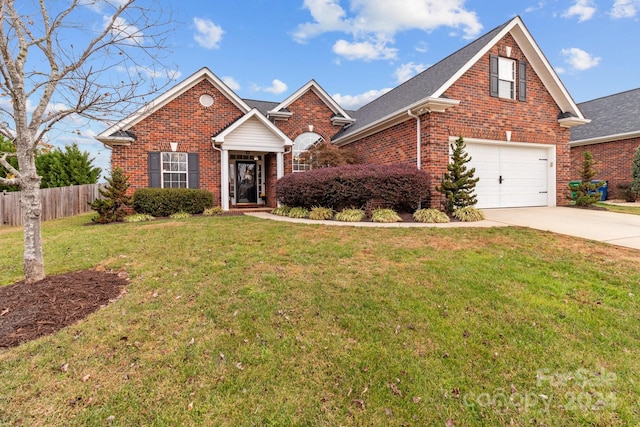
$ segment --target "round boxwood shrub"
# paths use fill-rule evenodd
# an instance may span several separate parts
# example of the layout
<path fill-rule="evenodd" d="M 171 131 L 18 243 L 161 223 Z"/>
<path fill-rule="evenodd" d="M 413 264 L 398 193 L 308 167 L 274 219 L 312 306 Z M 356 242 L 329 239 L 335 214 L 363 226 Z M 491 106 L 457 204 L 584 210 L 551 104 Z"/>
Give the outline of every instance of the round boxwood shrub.
<path fill-rule="evenodd" d="M 412 165 L 404 164 L 376 165 L 372 164 L 364 165 L 347 165 L 330 168 L 322 168 L 304 172 L 289 174 L 277 181 L 276 194 L 279 201 L 289 206 L 297 206 L 309 209 L 315 206 L 325 206 L 337 211 L 351 207 L 365 207 L 370 200 L 375 200 L 377 206 L 394 209 L 398 212 L 413 212 L 421 203 L 428 204 L 430 183 L 428 174 Z"/>
<path fill-rule="evenodd" d="M 148 214 L 157 217 L 166 217 L 179 212 L 184 212 L 192 214 L 201 214 L 204 210 L 213 206 L 213 195 L 209 191 L 198 189 L 170 188 L 147 188 L 136 190 L 133 197 L 133 207 L 136 213 Z"/>

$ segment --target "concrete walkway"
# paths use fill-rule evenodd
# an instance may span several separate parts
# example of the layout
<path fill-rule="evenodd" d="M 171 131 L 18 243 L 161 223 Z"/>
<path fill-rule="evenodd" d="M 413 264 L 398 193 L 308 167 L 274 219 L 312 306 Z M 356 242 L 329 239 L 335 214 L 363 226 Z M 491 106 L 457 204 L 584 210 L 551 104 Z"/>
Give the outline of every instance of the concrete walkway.
<path fill-rule="evenodd" d="M 486 219 L 482 221 L 469 223 L 457 222 L 442 224 L 405 223 L 395 223 L 387 224 L 367 222 L 352 223 L 335 221 L 320 221 L 304 219 L 293 219 L 262 212 L 247 213 L 247 215 L 265 219 L 308 224 L 324 224 L 338 226 L 377 227 L 431 227 L 435 228 L 520 226 L 593 240 L 636 249 L 640 249 L 640 216 L 595 210 L 561 207 L 536 207 L 531 208 L 483 209 Z"/>
<path fill-rule="evenodd" d="M 537 207 L 535 208 L 485 209 L 485 215 L 488 220 L 506 225 L 520 226 L 593 240 L 636 249 L 640 249 L 640 215 L 635 215 L 596 210 L 562 207 Z"/>

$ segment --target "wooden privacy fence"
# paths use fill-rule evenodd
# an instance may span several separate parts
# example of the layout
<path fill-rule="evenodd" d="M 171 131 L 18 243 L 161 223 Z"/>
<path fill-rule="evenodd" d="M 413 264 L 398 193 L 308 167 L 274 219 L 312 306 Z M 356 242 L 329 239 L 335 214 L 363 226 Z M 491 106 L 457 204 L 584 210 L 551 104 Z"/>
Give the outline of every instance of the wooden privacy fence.
<path fill-rule="evenodd" d="M 99 190 L 105 184 L 87 184 L 64 187 L 41 189 L 42 221 L 71 216 L 90 211 L 89 203 L 100 197 Z M 0 195 L 0 226 L 18 226 L 22 225 L 22 211 L 20 201 L 20 192 L 2 192 Z"/>

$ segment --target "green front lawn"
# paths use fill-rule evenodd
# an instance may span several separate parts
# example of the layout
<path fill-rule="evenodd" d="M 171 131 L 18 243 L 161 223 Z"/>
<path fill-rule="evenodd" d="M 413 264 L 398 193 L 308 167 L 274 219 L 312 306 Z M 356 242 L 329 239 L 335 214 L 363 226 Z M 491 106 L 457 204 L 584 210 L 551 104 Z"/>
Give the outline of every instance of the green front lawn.
<path fill-rule="evenodd" d="M 0 426 L 180 426 L 184 425 L 229 426 L 444 425 L 450 419 L 456 426 L 547 425 L 627 426 L 640 424 L 640 306 L 640 252 L 527 229 L 411 228 L 378 229 L 289 224 L 246 217 L 208 217 L 88 227 L 89 215 L 44 223 L 46 267 L 49 274 L 96 267 L 126 270 L 132 279 L 125 297 L 61 332 L 12 349 L 0 350 Z M 0 286 L 20 280 L 22 230 L 0 228 Z"/>

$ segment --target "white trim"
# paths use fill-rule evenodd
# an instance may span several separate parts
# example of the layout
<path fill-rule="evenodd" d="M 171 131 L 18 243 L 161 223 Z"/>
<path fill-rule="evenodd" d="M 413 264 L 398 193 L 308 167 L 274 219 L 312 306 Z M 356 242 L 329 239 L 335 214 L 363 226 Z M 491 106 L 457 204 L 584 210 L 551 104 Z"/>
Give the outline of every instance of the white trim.
<path fill-rule="evenodd" d="M 118 139 L 110 136 L 114 133 L 120 130 L 127 130 L 147 117 L 160 109 L 202 81 L 207 80 L 214 86 L 237 107 L 244 113 L 250 112 L 251 108 L 239 97 L 220 79 L 213 73 L 208 68 L 204 67 L 166 92 L 156 98 L 129 116 L 117 122 L 99 134 L 96 139 L 106 144 Z"/>
<path fill-rule="evenodd" d="M 640 138 L 640 131 L 635 131 L 631 132 L 617 134 L 614 134 L 586 139 L 572 141 L 569 143 L 570 147 L 574 147 L 602 143 L 617 141 L 636 138 Z"/>
<path fill-rule="evenodd" d="M 560 80 L 557 74 L 544 55 L 532 36 L 527 29 L 520 17 L 516 17 L 507 25 L 470 60 L 462 67 L 444 84 L 431 95 L 434 97 L 439 97 L 486 54 L 497 43 L 508 33 L 512 33 L 511 34 L 529 62 L 533 69 L 558 105 L 563 112 L 570 112 L 579 119 L 585 118 Z"/>
<path fill-rule="evenodd" d="M 444 112 L 450 108 L 458 106 L 461 101 L 444 98 L 437 98 L 428 97 L 414 103 L 409 106 L 394 112 L 378 120 L 371 123 L 365 127 L 356 131 L 351 134 L 337 138 L 332 142 L 339 146 L 344 146 L 355 140 L 361 139 L 403 122 L 407 120 L 407 110 L 410 110 L 419 115 L 434 112 Z"/>
<path fill-rule="evenodd" d="M 268 111 L 267 116 L 276 119 L 285 119 L 291 116 L 292 113 L 285 111 L 280 111 L 285 109 L 305 93 L 311 90 L 331 109 L 334 114 L 344 116 L 339 119 L 345 123 L 353 123 L 356 119 L 351 118 L 342 107 L 338 104 L 333 99 L 327 92 L 322 89 L 315 80 L 311 80 L 287 98 L 272 110 Z"/>
<path fill-rule="evenodd" d="M 226 137 L 245 123 L 252 118 L 257 118 L 265 127 L 268 130 L 281 140 L 283 144 L 282 147 L 277 150 L 270 150 L 273 151 L 284 151 L 285 146 L 290 146 L 294 143 L 284 133 L 265 117 L 255 108 L 254 108 L 223 131 L 212 138 L 212 142 L 215 144 L 223 145 Z M 240 150 L 251 151 L 255 150 L 260 151 L 264 149 L 260 147 L 254 147 L 250 145 L 245 146 L 234 146 L 233 150 Z"/>
<path fill-rule="evenodd" d="M 129 146 L 133 142 L 135 142 L 135 139 L 131 137 L 109 137 L 111 138 L 97 136 L 96 139 L 101 142 L 106 146 L 110 147 L 117 146 Z"/>
<path fill-rule="evenodd" d="M 560 126 L 566 128 L 570 128 L 590 123 L 591 119 L 580 118 L 574 117 L 565 117 L 567 118 L 558 119 L 558 122 Z"/>
<path fill-rule="evenodd" d="M 557 184 L 556 178 L 557 174 L 557 169 L 556 146 L 552 144 L 545 144 L 522 142 L 511 142 L 496 140 L 469 138 L 464 138 L 465 145 L 472 144 L 511 147 L 536 148 L 546 148 L 548 153 L 548 158 L 549 166 L 547 169 L 547 206 L 552 207 L 556 206 Z M 455 142 L 460 136 L 449 136 L 449 143 Z"/>
<path fill-rule="evenodd" d="M 223 211 L 228 211 L 229 209 L 229 158 L 229 151 L 222 148 L 221 153 L 221 203 Z"/>

